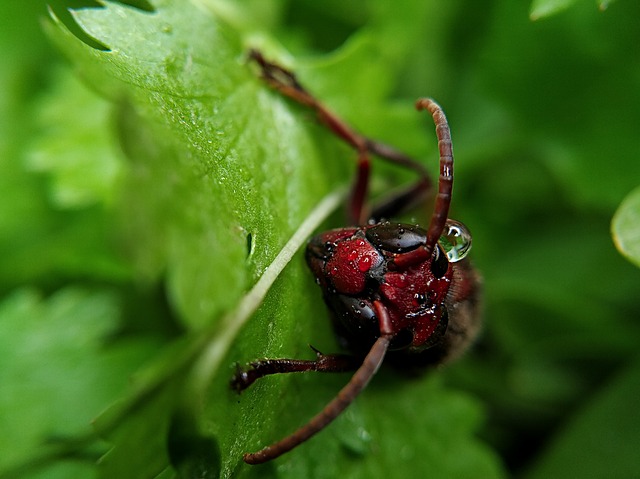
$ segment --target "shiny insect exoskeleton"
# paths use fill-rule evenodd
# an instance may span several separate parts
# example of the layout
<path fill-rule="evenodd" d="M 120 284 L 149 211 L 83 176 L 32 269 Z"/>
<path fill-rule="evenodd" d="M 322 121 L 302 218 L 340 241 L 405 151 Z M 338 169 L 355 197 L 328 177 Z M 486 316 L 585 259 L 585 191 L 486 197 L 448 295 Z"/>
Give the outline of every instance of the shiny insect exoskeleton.
<path fill-rule="evenodd" d="M 249 58 L 259 65 L 262 77 L 269 85 L 298 102 L 315 110 L 319 118 L 333 133 L 353 147 L 358 153 L 357 172 L 347 210 L 353 226 L 331 230 L 314 236 L 307 245 L 306 258 L 332 314 L 335 330 L 343 345 L 352 355 L 325 355 L 316 350 L 316 360 L 270 359 L 255 361 L 246 369 L 239 369 L 232 381 L 232 387 L 240 392 L 257 380 L 270 374 L 311 371 L 328 372 L 356 371 L 349 382 L 326 407 L 305 425 L 287 437 L 255 453 L 244 454 L 244 460 L 250 464 L 258 464 L 275 458 L 297 446 L 322 429 L 340 414 L 366 386 L 385 358 L 396 367 L 410 371 L 444 362 L 460 354 L 472 341 L 479 329 L 479 277 L 465 257 L 471 245 L 471 236 L 462 224 L 448 218 L 453 182 L 453 154 L 448 123 L 440 107 L 431 99 L 419 99 L 416 108 L 430 112 L 435 122 L 440 156 L 440 174 L 436 193 L 424 166 L 391 147 L 358 134 L 304 89 L 291 72 L 266 60 L 258 51 L 252 51 Z M 371 209 L 366 204 L 370 170 L 370 154 L 418 173 L 419 179 Z M 383 220 L 419 203 L 435 193 L 434 210 L 427 228 Z"/>
<path fill-rule="evenodd" d="M 449 256 L 457 255 L 454 259 L 466 254 L 470 246 L 470 236 L 461 224 L 450 220 L 445 227 L 446 233 L 444 237 L 450 250 L 449 255 L 439 243 L 429 258 L 425 257 L 423 248 L 427 239 L 426 230 L 414 225 L 385 222 L 359 227 L 341 228 L 319 234 L 310 240 L 306 253 L 307 262 L 323 292 L 325 301 L 333 313 L 335 329 L 347 349 L 355 353 L 366 353 L 380 335 L 379 320 L 374 309 L 374 301 L 380 301 L 388 311 L 393 336 L 389 346 L 388 361 L 413 369 L 430 364 L 438 364 L 460 352 L 469 343 L 471 331 L 460 324 L 469 322 L 468 316 L 477 316 L 477 277 L 466 261 L 450 261 Z"/>

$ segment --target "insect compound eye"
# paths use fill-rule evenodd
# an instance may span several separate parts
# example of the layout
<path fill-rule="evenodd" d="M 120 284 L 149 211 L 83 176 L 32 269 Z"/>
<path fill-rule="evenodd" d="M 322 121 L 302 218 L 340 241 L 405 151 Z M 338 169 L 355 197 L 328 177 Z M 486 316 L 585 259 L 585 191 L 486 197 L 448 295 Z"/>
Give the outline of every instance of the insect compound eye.
<path fill-rule="evenodd" d="M 352 338 L 359 343 L 362 342 L 374 341 L 379 332 L 379 323 L 375 312 L 370 302 L 365 299 L 339 294 L 326 296 L 326 301 L 336 318 L 346 336 Z"/>
<path fill-rule="evenodd" d="M 366 238 L 375 246 L 380 249 L 394 253 L 403 253 L 411 251 L 426 243 L 426 231 L 416 226 L 403 224 L 385 222 L 376 225 L 366 230 Z"/>
<path fill-rule="evenodd" d="M 329 259 L 335 250 L 337 244 L 353 236 L 358 230 L 357 228 L 341 228 L 324 232 L 313 237 L 309 241 L 306 249 L 307 257 L 318 258 L 316 259 L 325 260 Z"/>
<path fill-rule="evenodd" d="M 312 240 L 308 242 L 306 250 L 307 257 L 310 257 L 325 260 L 330 257 L 331 253 L 333 252 L 334 246 L 332 243 L 324 242 L 321 241 L 316 238 L 312 238 Z"/>
<path fill-rule="evenodd" d="M 352 318 L 357 318 L 364 322 L 371 321 L 377 322 L 376 315 L 369 301 L 365 301 L 359 298 L 339 294 L 334 298 L 333 303 L 335 309 L 337 313 L 342 313 L 345 317 Z"/>
<path fill-rule="evenodd" d="M 433 259 L 431 265 L 431 271 L 435 278 L 442 278 L 447 273 L 449 266 L 449 260 L 446 254 L 443 250 L 439 243 L 435 249 Z"/>
<path fill-rule="evenodd" d="M 448 261 L 454 263 L 460 261 L 465 258 L 471 249 L 472 241 L 471 234 L 464 224 L 454 220 L 448 219 L 443 232 L 439 239 L 439 244 L 446 254 Z"/>

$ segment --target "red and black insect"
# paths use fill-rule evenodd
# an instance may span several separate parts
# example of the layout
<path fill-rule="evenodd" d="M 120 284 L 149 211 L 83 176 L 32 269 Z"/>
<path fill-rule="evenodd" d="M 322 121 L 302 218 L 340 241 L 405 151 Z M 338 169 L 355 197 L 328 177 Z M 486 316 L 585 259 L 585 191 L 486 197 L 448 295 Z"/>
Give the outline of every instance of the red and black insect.
<path fill-rule="evenodd" d="M 391 147 L 358 134 L 313 97 L 297 80 L 293 73 L 268 61 L 257 51 L 252 51 L 249 57 L 259 65 L 263 79 L 281 93 L 315 110 L 319 118 L 332 132 L 352 146 L 358 153 L 357 175 L 348 205 L 348 214 L 353 226 L 331 230 L 313 237 L 307 245 L 306 260 L 323 292 L 325 302 L 331 310 L 335 329 L 342 343 L 354 355 L 325 355 L 316 350 L 316 360 L 270 359 L 252 362 L 247 370 L 239 370 L 231 382 L 239 393 L 258 379 L 271 374 L 309 371 L 330 372 L 356 371 L 350 381 L 320 413 L 291 435 L 257 452 L 244 454 L 244 460 L 250 464 L 262 463 L 275 458 L 297 446 L 325 427 L 343 411 L 366 386 L 385 359 L 400 369 L 409 370 L 440 364 L 460 354 L 474 338 L 479 328 L 479 277 L 465 257 L 471 243 L 471 237 L 463 224 L 448 219 L 453 182 L 453 157 L 449 126 L 441 109 L 432 99 L 421 99 L 416 102 L 417 109 L 430 111 L 435 123 L 440 156 L 440 175 L 433 213 L 428 228 L 385 220 L 432 196 L 434 189 L 427 173 L 421 164 Z M 369 210 L 366 205 L 370 168 L 370 154 L 415 171 L 419 177 L 417 181 Z"/>

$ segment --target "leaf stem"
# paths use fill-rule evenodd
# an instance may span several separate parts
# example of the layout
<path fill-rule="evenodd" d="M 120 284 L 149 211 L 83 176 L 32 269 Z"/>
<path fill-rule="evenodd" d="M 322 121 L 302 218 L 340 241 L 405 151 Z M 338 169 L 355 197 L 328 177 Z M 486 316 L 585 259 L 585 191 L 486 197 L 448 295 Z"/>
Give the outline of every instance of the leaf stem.
<path fill-rule="evenodd" d="M 192 368 L 191 380 L 188 388 L 189 396 L 197 401 L 199 406 L 203 406 L 207 388 L 213 376 L 220 366 L 222 360 L 227 353 L 234 339 L 245 324 L 262 303 L 272 285 L 296 252 L 302 247 L 311 235 L 328 216 L 332 212 L 343 202 L 346 194 L 346 188 L 341 188 L 326 195 L 310 213 L 291 237 L 251 290 L 245 295 L 234 310 L 224 316 L 215 329 L 215 334 L 208 335 L 211 339 Z"/>

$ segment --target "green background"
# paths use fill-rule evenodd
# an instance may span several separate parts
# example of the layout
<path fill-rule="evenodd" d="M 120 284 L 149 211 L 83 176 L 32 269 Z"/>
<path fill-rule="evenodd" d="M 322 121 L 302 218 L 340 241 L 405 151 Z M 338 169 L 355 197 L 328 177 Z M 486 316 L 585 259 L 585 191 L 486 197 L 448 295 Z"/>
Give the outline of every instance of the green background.
<path fill-rule="evenodd" d="M 246 477 L 639 478 L 640 316 L 640 190 L 639 133 L 640 117 L 640 4 L 632 1 L 538 0 L 533 2 L 313 1 L 136 0 L 104 4 L 82 2 L 1 2 L 0 7 L 0 332 L 0 478 L 117 477 Z M 484 330 L 475 347 L 457 364 L 408 380 L 385 368 L 342 417 L 311 441 L 270 464 L 250 468 L 240 457 L 294 430 L 332 398 L 348 375 L 267 378 L 238 397 L 227 386 L 236 364 L 263 357 L 313 358 L 308 343 L 328 353 L 337 349 L 325 307 L 299 252 L 287 265 L 273 260 L 323 196 L 341 193 L 353 174 L 353 153 L 316 123 L 312 114 L 264 87 L 245 58 L 252 46 L 294 69 L 309 89 L 361 131 L 421 159 L 432 174 L 437 175 L 436 144 L 430 119 L 412 109 L 416 97 L 432 96 L 446 109 L 457 157 L 452 214 L 474 233 L 473 261 L 485 279 Z M 410 173 L 375 162 L 372 188 L 377 195 L 411 179 Z M 273 263 L 284 268 L 261 303 L 246 294 Z M 344 225 L 343 213 L 322 210 L 325 228 Z M 429 208 L 407 219 L 425 222 Z"/>

